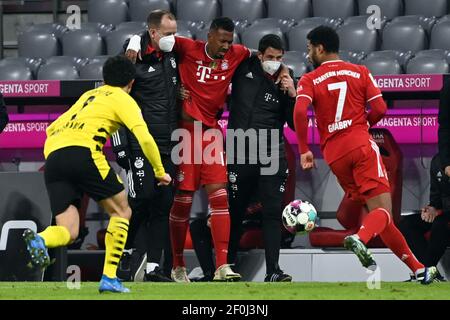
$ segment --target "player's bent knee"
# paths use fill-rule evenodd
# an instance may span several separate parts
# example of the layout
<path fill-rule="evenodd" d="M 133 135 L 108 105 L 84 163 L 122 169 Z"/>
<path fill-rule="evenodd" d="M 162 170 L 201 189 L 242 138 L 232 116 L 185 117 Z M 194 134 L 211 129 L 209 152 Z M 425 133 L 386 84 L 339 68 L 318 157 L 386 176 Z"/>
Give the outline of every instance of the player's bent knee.
<path fill-rule="evenodd" d="M 78 238 L 79 232 L 79 228 L 77 227 L 71 227 L 70 229 L 69 227 L 70 239 L 70 243 L 72 243 Z"/>
<path fill-rule="evenodd" d="M 120 217 L 125 219 L 130 220 L 132 213 L 131 207 L 129 206 L 117 213 Z"/>

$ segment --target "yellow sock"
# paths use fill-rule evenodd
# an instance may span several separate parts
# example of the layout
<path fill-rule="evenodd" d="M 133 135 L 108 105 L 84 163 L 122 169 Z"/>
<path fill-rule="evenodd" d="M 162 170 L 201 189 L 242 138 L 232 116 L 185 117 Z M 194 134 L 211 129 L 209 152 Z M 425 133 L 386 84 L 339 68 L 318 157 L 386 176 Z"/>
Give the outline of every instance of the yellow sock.
<path fill-rule="evenodd" d="M 128 220 L 120 217 L 111 217 L 107 230 L 105 238 L 105 246 L 106 248 L 104 264 L 103 274 L 110 278 L 116 278 L 116 271 L 127 239 L 129 222 Z"/>
<path fill-rule="evenodd" d="M 63 226 L 50 226 L 40 233 L 39 234 L 44 240 L 47 247 L 50 248 L 65 246 L 69 244 L 71 239 L 70 234 L 67 228 Z"/>

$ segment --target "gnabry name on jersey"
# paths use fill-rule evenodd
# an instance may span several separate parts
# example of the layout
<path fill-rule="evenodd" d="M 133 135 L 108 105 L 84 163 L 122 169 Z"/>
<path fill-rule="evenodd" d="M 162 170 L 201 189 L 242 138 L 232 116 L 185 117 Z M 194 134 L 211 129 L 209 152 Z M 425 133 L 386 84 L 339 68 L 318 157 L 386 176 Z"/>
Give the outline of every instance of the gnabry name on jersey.
<path fill-rule="evenodd" d="M 340 130 L 348 128 L 352 124 L 352 120 L 351 119 L 349 120 L 345 120 L 333 123 L 329 125 L 328 124 L 328 129 L 329 133 L 331 133 L 337 130 Z"/>

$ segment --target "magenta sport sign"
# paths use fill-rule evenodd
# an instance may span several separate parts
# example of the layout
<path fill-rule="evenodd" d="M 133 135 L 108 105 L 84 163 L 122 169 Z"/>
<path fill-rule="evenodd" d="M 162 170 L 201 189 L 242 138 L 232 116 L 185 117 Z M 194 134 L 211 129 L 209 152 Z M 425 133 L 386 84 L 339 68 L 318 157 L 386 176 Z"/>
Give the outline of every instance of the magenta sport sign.
<path fill-rule="evenodd" d="M 31 81 L 0 81 L 0 90 L 4 97 L 31 97 L 29 98 L 38 97 L 60 97 L 60 81 L 56 80 L 42 81 L 44 80 L 35 80 Z"/>
<path fill-rule="evenodd" d="M 420 102 L 413 102 L 406 107 L 389 109 L 387 114 L 376 126 L 390 130 L 398 143 L 408 144 L 437 143 L 437 134 L 438 124 L 437 120 L 438 108 L 438 103 L 424 108 L 420 108 Z M 45 140 L 45 129 L 60 114 L 46 113 L 10 114 L 11 121 L 0 136 L 0 148 L 19 149 L 42 148 Z M 443 85 L 443 75 L 386 75 L 384 76 L 375 76 L 375 80 L 383 92 L 395 93 L 410 92 L 437 92 L 441 90 Z M 0 83 L 0 90 L 5 97 L 19 97 L 35 99 L 42 97 L 56 97 L 61 96 L 60 81 L 6 81 Z M 319 138 L 312 111 L 309 115 L 309 143 L 318 144 Z M 286 127 L 285 134 L 290 143 L 297 144 L 295 134 L 290 128 Z M 225 112 L 223 119 L 219 121 L 222 128 L 226 129 L 229 114 Z"/>

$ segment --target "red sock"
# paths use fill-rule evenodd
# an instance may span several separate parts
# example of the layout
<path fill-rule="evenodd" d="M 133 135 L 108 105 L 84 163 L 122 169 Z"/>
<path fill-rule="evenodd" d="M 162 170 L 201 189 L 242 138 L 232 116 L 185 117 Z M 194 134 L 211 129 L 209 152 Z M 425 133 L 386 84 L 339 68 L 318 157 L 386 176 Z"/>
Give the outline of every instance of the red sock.
<path fill-rule="evenodd" d="M 377 208 L 368 213 L 368 214 L 364 219 L 362 225 L 359 230 L 357 234 L 362 242 L 366 244 L 374 237 L 382 233 L 388 224 L 391 219 L 389 214 L 386 210 L 381 208 Z"/>
<path fill-rule="evenodd" d="M 391 219 L 390 222 L 380 235 L 381 238 L 387 247 L 391 249 L 394 254 L 398 257 L 415 273 L 419 269 L 424 268 L 424 264 L 420 263 L 411 251 L 403 235 L 397 228 Z"/>
<path fill-rule="evenodd" d="M 216 267 L 218 268 L 222 265 L 227 263 L 228 246 L 229 242 L 230 232 L 230 220 L 228 208 L 228 204 L 227 193 L 225 189 L 220 189 L 208 195 L 209 203 L 211 211 L 211 230 L 216 256 Z"/>
<path fill-rule="evenodd" d="M 190 212 L 192 204 L 192 195 L 176 195 L 170 212 L 169 222 L 170 236 L 172 248 L 173 262 L 173 268 L 180 266 L 184 267 L 185 266 L 183 254 L 186 236 L 189 223 Z"/>

